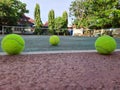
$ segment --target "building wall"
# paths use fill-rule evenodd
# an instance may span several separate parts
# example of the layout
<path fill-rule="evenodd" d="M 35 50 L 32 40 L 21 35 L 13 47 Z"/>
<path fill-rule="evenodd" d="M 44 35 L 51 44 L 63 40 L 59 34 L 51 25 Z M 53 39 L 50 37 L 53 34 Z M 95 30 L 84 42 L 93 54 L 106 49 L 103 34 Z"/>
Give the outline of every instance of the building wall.
<path fill-rule="evenodd" d="M 79 29 L 73 28 L 73 32 L 72 36 L 82 36 L 83 34 L 83 28 Z"/>

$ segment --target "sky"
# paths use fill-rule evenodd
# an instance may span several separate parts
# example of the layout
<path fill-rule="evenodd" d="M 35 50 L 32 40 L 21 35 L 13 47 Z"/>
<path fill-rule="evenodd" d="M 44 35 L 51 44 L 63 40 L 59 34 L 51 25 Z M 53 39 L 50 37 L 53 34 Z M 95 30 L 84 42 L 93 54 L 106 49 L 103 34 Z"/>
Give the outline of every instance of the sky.
<path fill-rule="evenodd" d="M 24 14 L 32 18 L 33 20 L 34 18 L 34 9 L 37 2 L 40 6 L 40 13 L 42 22 L 45 23 L 48 19 L 48 14 L 51 9 L 53 9 L 55 14 L 55 18 L 56 17 L 62 16 L 62 14 L 65 10 L 66 11 L 68 12 L 68 16 L 69 16 L 69 10 L 70 5 L 73 0 L 19 0 L 22 2 L 27 4 L 26 8 L 30 11 L 29 12 L 28 14 Z M 71 18 L 69 17 L 68 18 L 69 26 L 71 23 Z"/>

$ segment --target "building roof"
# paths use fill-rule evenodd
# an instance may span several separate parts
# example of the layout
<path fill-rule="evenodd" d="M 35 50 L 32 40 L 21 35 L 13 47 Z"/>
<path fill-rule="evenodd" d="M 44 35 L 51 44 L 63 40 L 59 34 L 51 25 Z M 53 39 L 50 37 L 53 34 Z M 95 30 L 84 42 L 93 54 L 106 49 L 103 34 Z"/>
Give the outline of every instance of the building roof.
<path fill-rule="evenodd" d="M 35 21 L 31 18 L 25 15 L 23 15 L 19 21 L 18 24 L 21 25 L 31 25 L 29 26 L 34 25 L 34 23 Z"/>
<path fill-rule="evenodd" d="M 46 24 L 43 24 L 43 26 L 48 27 L 48 22 L 48 21 L 44 23 Z"/>

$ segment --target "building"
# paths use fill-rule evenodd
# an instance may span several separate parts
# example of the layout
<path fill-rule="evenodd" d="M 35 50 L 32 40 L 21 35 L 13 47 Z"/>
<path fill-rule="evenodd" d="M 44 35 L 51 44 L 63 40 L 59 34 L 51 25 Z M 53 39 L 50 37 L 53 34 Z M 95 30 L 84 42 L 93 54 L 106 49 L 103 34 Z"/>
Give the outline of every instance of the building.
<path fill-rule="evenodd" d="M 28 33 L 34 32 L 34 27 L 33 29 L 34 24 L 34 20 L 31 18 L 25 15 L 23 15 L 18 22 L 19 23 L 15 26 L 11 26 L 1 25 L 0 28 L 0 34 L 4 34 L 13 33 L 21 34 L 23 33 L 27 33 L 30 32 Z"/>
<path fill-rule="evenodd" d="M 83 34 L 83 28 L 78 29 L 74 28 L 73 27 L 73 32 L 72 36 L 82 36 Z"/>
<path fill-rule="evenodd" d="M 25 15 L 23 15 L 18 22 L 18 26 L 28 26 L 33 27 L 35 22 L 33 19 Z"/>

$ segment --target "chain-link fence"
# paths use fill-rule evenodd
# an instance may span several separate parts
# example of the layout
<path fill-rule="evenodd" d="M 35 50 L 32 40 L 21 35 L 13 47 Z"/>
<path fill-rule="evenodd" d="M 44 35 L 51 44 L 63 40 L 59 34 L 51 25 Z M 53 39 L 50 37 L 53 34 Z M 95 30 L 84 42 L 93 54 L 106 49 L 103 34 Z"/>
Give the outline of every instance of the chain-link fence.
<path fill-rule="evenodd" d="M 30 34 L 33 34 L 33 29 L 30 27 L 16 26 L 0 26 L 0 34 L 8 34 L 12 33 L 21 34 L 28 34 L 26 33 Z"/>
<path fill-rule="evenodd" d="M 55 29 L 49 30 L 49 28 L 45 27 L 40 28 L 30 27 L 16 26 L 0 26 L 0 34 L 6 34 L 13 33 L 27 35 L 49 35 L 53 34 L 58 35 L 71 35 L 71 32 L 66 28 Z"/>
<path fill-rule="evenodd" d="M 38 28 L 32 27 L 15 26 L 0 26 L 0 34 L 5 34 L 14 33 L 24 35 L 54 35 L 52 34 L 57 35 L 61 35 L 65 36 L 69 35 L 76 36 L 84 36 L 93 37 L 97 37 L 105 34 L 108 35 L 115 37 L 120 37 L 120 28 L 103 29 L 97 29 L 99 30 L 93 29 L 70 29 L 66 28 L 54 29 L 51 30 L 47 27 Z"/>

